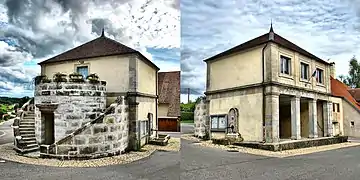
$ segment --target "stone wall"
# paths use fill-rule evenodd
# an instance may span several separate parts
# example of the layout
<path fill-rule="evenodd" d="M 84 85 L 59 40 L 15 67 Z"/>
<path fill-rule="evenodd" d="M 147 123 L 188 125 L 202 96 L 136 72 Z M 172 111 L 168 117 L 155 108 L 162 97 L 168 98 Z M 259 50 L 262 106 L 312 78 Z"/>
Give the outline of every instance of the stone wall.
<path fill-rule="evenodd" d="M 196 103 L 194 114 L 194 135 L 198 137 L 206 138 L 206 136 L 208 136 L 209 127 L 210 125 L 209 120 L 208 105 L 205 98 L 202 98 L 200 102 L 197 105 Z"/>
<path fill-rule="evenodd" d="M 123 100 L 121 104 L 117 104 L 115 108 L 113 113 L 105 115 L 103 119 L 92 124 L 87 128 L 78 134 L 74 134 L 74 136 L 70 136 L 71 138 L 67 139 L 64 143 L 56 145 L 56 155 L 68 155 L 72 156 L 81 155 L 92 155 L 94 156 L 106 153 L 110 153 L 119 154 L 123 152 L 127 149 L 128 145 L 128 133 L 129 129 L 128 110 L 127 106 Z"/>
<path fill-rule="evenodd" d="M 100 84 L 93 84 L 86 81 L 84 82 L 62 82 L 58 83 L 54 82 L 48 83 L 41 83 L 36 86 L 35 91 L 35 105 L 39 104 L 58 103 L 59 105 L 57 109 L 54 113 L 55 118 L 54 122 L 55 130 L 55 142 L 59 140 L 90 121 L 99 115 L 105 109 L 106 103 L 106 99 L 105 95 L 106 89 L 105 85 Z M 42 135 L 45 129 L 44 124 L 41 120 L 41 113 L 38 108 L 35 108 L 35 130 L 37 142 L 41 144 L 44 140 Z"/>
<path fill-rule="evenodd" d="M 129 130 L 128 107 L 123 96 L 119 102 L 113 104 L 102 113 L 96 119 L 92 120 L 76 130 L 76 131 L 68 135 L 59 141 L 51 145 L 41 145 L 40 152 L 41 157 L 47 157 L 63 159 L 80 159 L 97 158 L 121 154 L 127 150 L 129 141 L 129 137 L 128 134 Z"/>

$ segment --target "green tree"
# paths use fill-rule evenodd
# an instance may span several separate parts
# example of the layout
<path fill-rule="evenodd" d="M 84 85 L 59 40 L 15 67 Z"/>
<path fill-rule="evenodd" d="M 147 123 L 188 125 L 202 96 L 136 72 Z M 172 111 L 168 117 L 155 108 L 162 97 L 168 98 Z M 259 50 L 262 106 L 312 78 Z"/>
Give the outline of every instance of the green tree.
<path fill-rule="evenodd" d="M 349 72 L 347 76 L 341 75 L 339 77 L 340 80 L 347 85 L 352 88 L 360 88 L 360 65 L 355 56 L 350 60 L 349 65 Z"/>

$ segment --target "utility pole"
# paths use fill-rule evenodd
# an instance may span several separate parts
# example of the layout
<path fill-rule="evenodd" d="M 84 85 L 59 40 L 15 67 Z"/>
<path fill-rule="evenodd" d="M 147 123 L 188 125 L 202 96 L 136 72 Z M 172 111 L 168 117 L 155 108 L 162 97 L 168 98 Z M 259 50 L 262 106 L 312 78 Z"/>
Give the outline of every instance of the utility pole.
<path fill-rule="evenodd" d="M 190 103 L 190 88 L 187 88 L 188 96 L 188 103 Z"/>

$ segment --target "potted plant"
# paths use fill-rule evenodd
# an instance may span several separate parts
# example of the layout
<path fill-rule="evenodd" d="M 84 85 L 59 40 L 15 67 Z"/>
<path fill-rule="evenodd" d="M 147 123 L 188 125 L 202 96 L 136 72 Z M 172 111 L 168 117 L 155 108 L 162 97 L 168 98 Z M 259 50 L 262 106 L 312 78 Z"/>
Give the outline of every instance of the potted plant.
<path fill-rule="evenodd" d="M 44 75 L 39 75 L 38 77 L 37 75 L 34 79 L 35 85 L 37 85 L 41 83 L 44 78 L 46 78 L 46 76 Z"/>
<path fill-rule="evenodd" d="M 67 75 L 59 72 L 55 74 L 54 73 L 53 80 L 54 78 L 54 82 L 59 82 L 57 83 L 62 82 L 67 82 L 66 76 Z"/>
<path fill-rule="evenodd" d="M 89 74 L 91 75 L 88 75 L 86 79 L 88 79 L 90 83 L 97 84 L 95 83 L 99 83 L 99 79 L 98 75 L 94 74 Z"/>
<path fill-rule="evenodd" d="M 50 83 L 52 81 L 45 76 L 42 80 L 41 82 L 44 83 Z"/>
<path fill-rule="evenodd" d="M 83 76 L 80 74 L 76 72 L 73 73 L 69 75 L 70 81 L 71 82 L 84 82 Z"/>

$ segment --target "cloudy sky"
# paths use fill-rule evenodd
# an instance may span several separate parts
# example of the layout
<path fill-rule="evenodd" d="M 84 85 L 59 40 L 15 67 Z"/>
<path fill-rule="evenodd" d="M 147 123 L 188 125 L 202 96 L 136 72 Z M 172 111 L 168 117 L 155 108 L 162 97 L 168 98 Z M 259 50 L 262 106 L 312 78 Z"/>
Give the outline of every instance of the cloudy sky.
<path fill-rule="evenodd" d="M 347 74 L 348 70 L 348 62 L 353 55 L 360 58 L 360 0 L 274 0 L 270 1 L 266 0 L 228 0 L 224 1 L 212 0 L 181 0 L 181 53 L 182 89 L 185 93 L 186 88 L 190 88 L 194 91 L 191 97 L 192 99 L 199 95 L 194 93 L 197 92 L 202 93 L 205 89 L 206 75 L 205 77 L 206 69 L 205 64 L 202 60 L 268 32 L 272 18 L 274 31 L 280 35 L 319 57 L 325 60 L 329 59 L 335 62 L 337 74 Z M 182 95 L 182 102 L 187 100 L 186 95 Z"/>
<path fill-rule="evenodd" d="M 79 45 L 98 37 L 101 33 L 101 29 L 105 26 L 105 35 L 140 51 L 160 67 L 161 71 L 165 71 L 180 70 L 180 13 L 179 9 L 180 5 L 178 0 L 88 0 L 90 1 L 75 0 L 0 0 L 0 96 L 10 96 L 15 97 L 32 96 L 33 92 L 30 85 L 33 78 L 40 73 L 40 68 L 37 63 Z"/>

